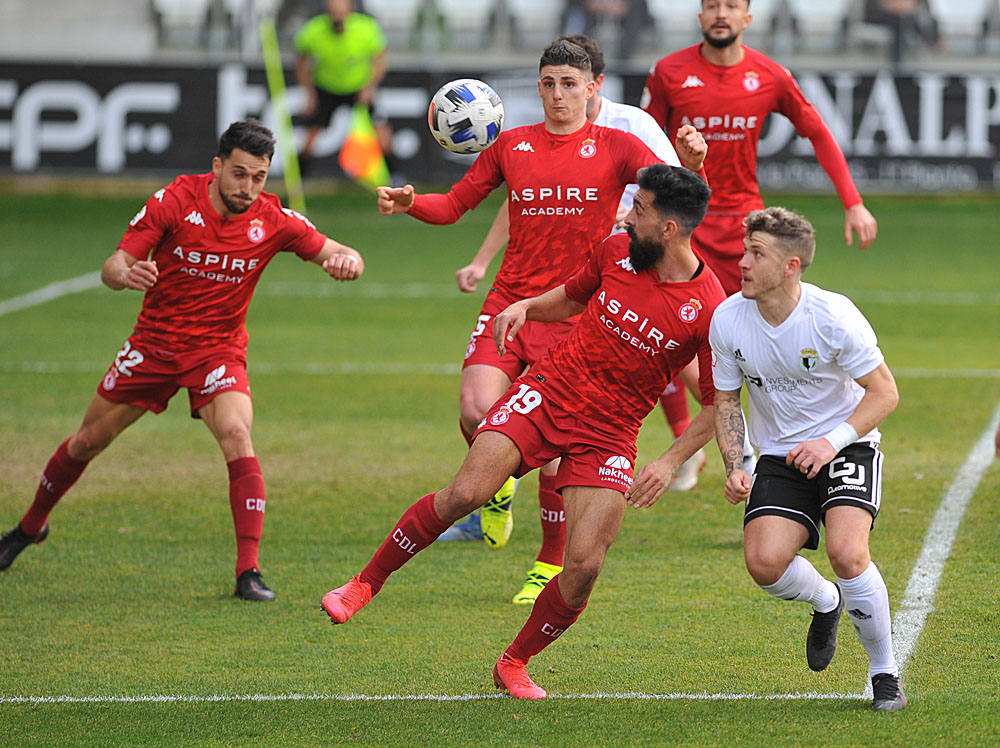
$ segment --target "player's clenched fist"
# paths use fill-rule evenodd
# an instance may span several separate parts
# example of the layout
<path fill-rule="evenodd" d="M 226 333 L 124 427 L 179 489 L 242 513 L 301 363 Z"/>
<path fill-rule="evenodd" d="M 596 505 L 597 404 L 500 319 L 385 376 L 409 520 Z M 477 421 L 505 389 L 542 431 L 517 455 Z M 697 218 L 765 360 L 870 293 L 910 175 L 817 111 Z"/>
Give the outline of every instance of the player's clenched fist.
<path fill-rule="evenodd" d="M 675 149 L 683 165 L 693 171 L 698 171 L 702 166 L 708 151 L 708 146 L 701 132 L 691 125 L 684 125 L 678 129 L 675 141 Z"/>
<path fill-rule="evenodd" d="M 389 215 L 407 212 L 413 203 L 415 194 L 414 189 L 412 185 L 406 185 L 400 188 L 384 187 L 376 187 L 378 210 L 383 215 Z"/>

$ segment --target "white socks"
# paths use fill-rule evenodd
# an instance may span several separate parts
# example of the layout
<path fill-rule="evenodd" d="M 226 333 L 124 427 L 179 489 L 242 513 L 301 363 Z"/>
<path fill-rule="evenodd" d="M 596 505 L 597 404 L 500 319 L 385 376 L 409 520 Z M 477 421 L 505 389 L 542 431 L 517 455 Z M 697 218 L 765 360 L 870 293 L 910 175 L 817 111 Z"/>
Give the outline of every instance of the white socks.
<path fill-rule="evenodd" d="M 850 617 L 857 633 L 870 659 L 870 676 L 880 673 L 887 673 L 898 676 L 898 666 L 893 653 L 891 631 L 891 624 L 887 588 L 877 567 L 873 561 L 863 573 L 852 579 L 838 579 L 845 603 L 847 613 Z"/>
<path fill-rule="evenodd" d="M 829 612 L 837 606 L 839 599 L 836 586 L 821 575 L 810 562 L 800 555 L 796 555 L 784 573 L 775 583 L 760 587 L 767 593 L 780 599 L 807 602 L 811 604 L 817 612 Z"/>

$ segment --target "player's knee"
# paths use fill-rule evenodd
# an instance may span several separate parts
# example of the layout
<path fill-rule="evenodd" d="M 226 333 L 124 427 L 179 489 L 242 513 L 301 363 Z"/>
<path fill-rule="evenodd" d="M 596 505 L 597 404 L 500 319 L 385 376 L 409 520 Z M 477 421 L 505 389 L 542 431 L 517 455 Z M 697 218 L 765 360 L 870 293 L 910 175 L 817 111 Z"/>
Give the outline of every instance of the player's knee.
<path fill-rule="evenodd" d="M 745 551 L 746 567 L 750 575 L 759 586 L 769 586 L 778 581 L 787 569 L 790 562 L 788 559 L 770 552 L 765 548 L 752 549 L 748 547 Z"/>
<path fill-rule="evenodd" d="M 84 429 L 75 434 L 69 441 L 67 448 L 70 457 L 77 460 L 91 460 L 106 449 L 113 439 L 115 435 L 100 434 Z"/>
<path fill-rule="evenodd" d="M 463 393 L 460 398 L 460 417 L 464 428 L 470 432 L 474 431 L 485 416 L 491 404 L 486 402 L 481 398 L 477 397 L 474 393 Z"/>
<path fill-rule="evenodd" d="M 450 512 L 459 517 L 464 516 L 481 507 L 491 498 L 492 494 L 483 489 L 478 482 L 456 478 L 448 488 L 446 496 L 446 503 Z"/>
<path fill-rule="evenodd" d="M 866 546 L 847 545 L 842 547 L 831 547 L 828 540 L 827 551 L 831 566 L 835 574 L 842 579 L 854 579 L 866 570 L 870 562 L 870 555 Z"/>

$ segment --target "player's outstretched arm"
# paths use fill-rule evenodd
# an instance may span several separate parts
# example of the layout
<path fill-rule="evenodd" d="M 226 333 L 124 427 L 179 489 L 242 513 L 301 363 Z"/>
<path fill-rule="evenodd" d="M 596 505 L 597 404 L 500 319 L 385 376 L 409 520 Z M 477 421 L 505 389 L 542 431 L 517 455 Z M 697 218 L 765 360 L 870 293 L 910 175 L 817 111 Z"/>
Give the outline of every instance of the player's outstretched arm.
<path fill-rule="evenodd" d="M 786 464 L 794 467 L 811 479 L 845 447 L 856 440 L 859 435 L 866 434 L 880 424 L 897 407 L 899 396 L 894 378 L 886 364 L 882 364 L 870 373 L 854 380 L 866 391 L 850 417 L 824 437 L 798 444 L 786 455 Z"/>
<path fill-rule="evenodd" d="M 529 320 L 535 321 L 552 322 L 560 321 L 580 313 L 585 309 L 584 305 L 570 298 L 565 290 L 565 285 L 561 285 L 541 295 L 516 302 L 508 307 L 494 318 L 493 327 L 493 336 L 498 351 L 501 356 L 506 352 L 506 344 L 512 341 L 525 322 Z"/>
<path fill-rule="evenodd" d="M 864 250 L 873 243 L 877 235 L 878 226 L 876 220 L 862 202 L 852 206 L 845 211 L 845 239 L 847 246 L 853 246 L 853 235 L 856 231 L 858 238 L 858 249 Z"/>
<path fill-rule="evenodd" d="M 745 434 L 745 427 L 742 413 L 739 390 L 731 391 L 716 390 L 714 401 L 715 414 L 715 434 L 727 475 L 727 479 L 724 490 L 724 496 L 728 502 L 735 505 L 749 498 L 752 481 L 751 476 L 743 470 L 742 465 Z"/>
<path fill-rule="evenodd" d="M 675 150 L 683 166 L 694 172 L 699 171 L 702 167 L 708 151 L 708 146 L 702 134 L 693 125 L 685 125 L 678 129 L 675 140 Z"/>
<path fill-rule="evenodd" d="M 457 283 L 460 291 L 470 293 L 476 290 L 478 282 L 483 279 L 490 264 L 494 258 L 508 241 L 509 237 L 509 198 L 507 198 L 501 207 L 480 247 L 471 263 L 457 270 L 455 274 Z"/>
<path fill-rule="evenodd" d="M 102 267 L 101 278 L 103 283 L 113 290 L 120 290 L 128 288 L 145 292 L 154 286 L 158 277 L 158 269 L 155 261 L 139 260 L 123 250 L 117 249 L 106 261 Z"/>
<path fill-rule="evenodd" d="M 320 252 L 311 261 L 321 266 L 332 278 L 342 281 L 348 281 L 355 280 L 363 274 L 365 267 L 360 254 L 354 249 L 327 237 L 324 245 Z"/>
<path fill-rule="evenodd" d="M 397 188 L 382 186 L 376 188 L 378 210 L 383 215 L 389 215 L 408 212 L 413 203 L 416 194 L 412 185 L 407 185 Z"/>
<path fill-rule="evenodd" d="M 659 499 L 668 488 L 674 473 L 681 464 L 712 439 L 715 429 L 714 406 L 703 406 L 701 410 L 691 421 L 684 431 L 659 458 L 643 466 L 636 475 L 631 486 L 625 493 L 626 502 L 634 508 L 650 507 Z"/>

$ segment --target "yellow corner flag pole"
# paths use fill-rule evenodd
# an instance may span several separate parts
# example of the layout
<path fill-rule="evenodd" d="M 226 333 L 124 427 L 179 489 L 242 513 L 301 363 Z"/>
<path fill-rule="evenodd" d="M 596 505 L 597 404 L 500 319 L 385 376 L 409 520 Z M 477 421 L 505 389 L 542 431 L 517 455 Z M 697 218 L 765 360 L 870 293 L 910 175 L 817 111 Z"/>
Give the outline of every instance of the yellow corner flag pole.
<path fill-rule="evenodd" d="M 273 106 L 284 168 L 284 175 L 289 207 L 304 214 L 306 210 L 304 193 L 298 159 L 293 137 L 291 117 L 288 109 L 284 77 L 276 31 L 273 19 L 265 17 L 260 20 L 259 29 L 268 85 Z"/>

